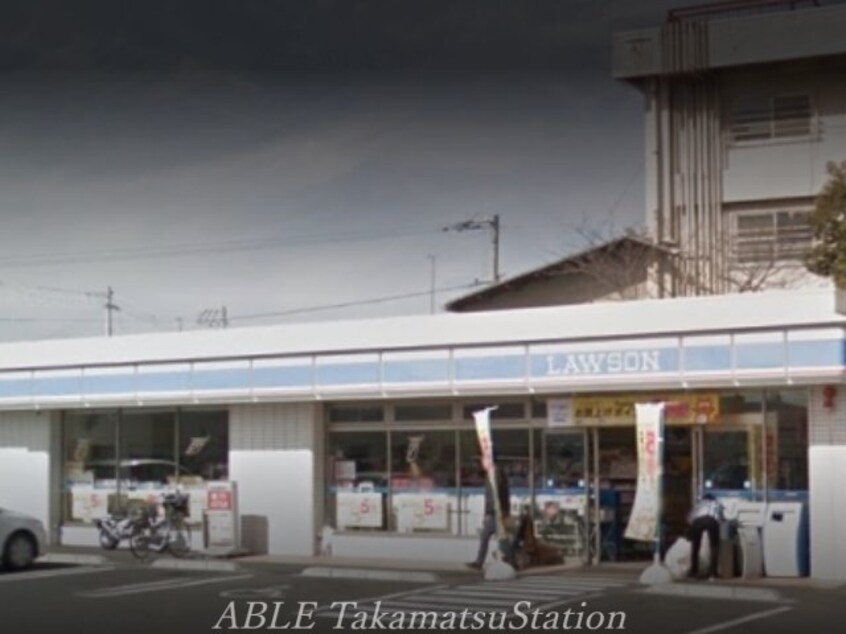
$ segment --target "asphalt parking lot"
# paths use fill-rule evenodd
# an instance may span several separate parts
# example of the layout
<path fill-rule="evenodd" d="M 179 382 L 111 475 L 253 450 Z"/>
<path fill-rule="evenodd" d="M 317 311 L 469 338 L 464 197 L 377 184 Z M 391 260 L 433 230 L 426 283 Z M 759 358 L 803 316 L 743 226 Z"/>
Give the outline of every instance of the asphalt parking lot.
<path fill-rule="evenodd" d="M 399 629 L 452 631 L 497 629 L 498 624 L 511 631 L 620 629 L 640 633 L 702 634 L 726 631 L 747 634 L 830 630 L 842 613 L 844 590 L 788 589 L 765 593 L 761 601 L 727 597 L 729 585 L 707 584 L 714 597 L 698 597 L 695 587 L 691 595 L 646 593 L 631 576 L 576 571 L 519 578 L 508 582 L 485 582 L 474 574 L 445 575 L 435 583 L 413 583 L 396 580 L 312 577 L 301 575 L 302 567 L 259 564 L 241 565 L 231 571 L 198 571 L 159 569 L 119 557 L 104 565 L 40 565 L 23 573 L 0 573 L 0 601 L 3 631 L 94 634 L 179 633 L 251 629 L 259 631 L 297 628 L 318 632 Z M 508 621 L 474 620 L 473 615 L 512 614 Z M 398 621 L 411 613 L 434 615 L 429 621 Z M 517 602 L 525 602 L 518 618 L 513 611 Z M 619 617 L 610 629 L 612 613 Z"/>

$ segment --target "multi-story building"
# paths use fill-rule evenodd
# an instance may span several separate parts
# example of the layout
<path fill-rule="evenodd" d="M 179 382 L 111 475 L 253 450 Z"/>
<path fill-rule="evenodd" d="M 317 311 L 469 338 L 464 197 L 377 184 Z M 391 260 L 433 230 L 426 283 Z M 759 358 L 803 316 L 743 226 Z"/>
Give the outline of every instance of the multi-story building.
<path fill-rule="evenodd" d="M 663 26 L 616 34 L 613 47 L 613 75 L 637 87 L 645 97 L 646 208 L 648 227 L 657 243 L 677 249 L 678 257 L 673 268 L 667 267 L 658 277 L 658 296 L 705 294 L 824 283 L 806 273 L 800 259 L 813 240 L 808 220 L 814 201 L 827 179 L 826 163 L 845 161 L 846 155 L 846 5 L 819 6 L 819 2 L 734 0 L 670 11 Z"/>

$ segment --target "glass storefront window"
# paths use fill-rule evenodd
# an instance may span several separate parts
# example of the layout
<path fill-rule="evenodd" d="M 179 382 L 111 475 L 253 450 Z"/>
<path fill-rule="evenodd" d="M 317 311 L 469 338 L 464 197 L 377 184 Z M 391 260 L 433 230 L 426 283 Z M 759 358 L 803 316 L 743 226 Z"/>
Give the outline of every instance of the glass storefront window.
<path fill-rule="evenodd" d="M 117 511 L 117 414 L 113 412 L 68 412 L 65 417 L 64 428 L 64 478 L 65 482 L 64 517 L 69 521 L 89 522 Z"/>
<path fill-rule="evenodd" d="M 749 491 L 757 489 L 756 475 L 751 472 L 748 458 L 750 454 L 750 434 L 760 433 L 760 426 L 756 426 L 748 430 L 712 430 L 706 429 L 703 438 L 703 448 L 702 483 L 705 490 L 726 491 Z"/>
<path fill-rule="evenodd" d="M 228 478 L 228 412 L 224 410 L 150 410 L 134 409 L 102 412 L 66 411 L 63 432 L 65 440 L 64 469 L 67 492 L 64 514 L 64 521 L 90 523 L 111 513 L 127 513 L 142 505 L 160 504 L 162 493 L 179 487 L 189 498 L 189 520 L 196 523 L 201 521 L 205 503 L 205 483 L 210 480 L 219 480 Z"/>
<path fill-rule="evenodd" d="M 386 503 L 389 481 L 387 431 L 370 432 L 333 432 L 330 436 L 329 450 L 330 488 L 328 499 L 329 507 L 329 516 L 334 518 L 335 528 L 342 530 L 386 530 L 388 525 Z"/>
<path fill-rule="evenodd" d="M 492 432 L 497 464 L 507 478 L 511 495 L 511 515 L 518 516 L 523 505 L 531 503 L 530 429 L 498 429 L 494 425 Z M 476 535 L 482 526 L 484 519 L 484 498 L 485 476 L 480 460 L 477 436 L 474 429 L 460 430 L 461 512 L 464 518 L 462 535 Z"/>
<path fill-rule="evenodd" d="M 201 480 L 199 481 L 228 480 L 228 416 L 226 411 L 210 410 L 208 411 L 184 411 L 179 413 L 178 425 L 179 431 L 179 452 L 180 482 Z"/>
<path fill-rule="evenodd" d="M 769 490 L 774 491 L 808 491 L 808 395 L 806 390 L 794 389 L 767 392 L 765 438 Z"/>
<path fill-rule="evenodd" d="M 504 402 L 495 404 L 498 407 L 490 412 L 490 418 L 492 421 L 501 420 L 521 420 L 526 418 L 526 408 L 524 402 Z M 474 421 L 473 413 L 487 407 L 492 406 L 490 402 L 481 403 L 467 404 L 463 406 L 463 419 L 469 421 Z"/>
<path fill-rule="evenodd" d="M 330 423 L 375 423 L 384 422 L 385 418 L 385 409 L 383 405 L 377 404 L 344 404 L 342 403 L 329 406 L 328 411 L 328 419 Z"/>
<path fill-rule="evenodd" d="M 456 484 L 456 431 L 425 430 L 409 432 L 391 431 L 391 491 L 393 526 L 400 533 L 424 531 L 431 532 L 457 532 L 456 518 L 458 502 Z"/>
<path fill-rule="evenodd" d="M 448 403 L 442 404 L 407 404 L 394 406 L 394 420 L 397 422 L 450 422 L 452 418 L 452 406 Z"/>
<path fill-rule="evenodd" d="M 176 484 L 180 470 L 176 462 L 175 447 L 175 412 L 127 412 L 122 415 L 120 421 L 119 444 L 121 487 L 129 490 L 142 489 L 157 489 Z"/>

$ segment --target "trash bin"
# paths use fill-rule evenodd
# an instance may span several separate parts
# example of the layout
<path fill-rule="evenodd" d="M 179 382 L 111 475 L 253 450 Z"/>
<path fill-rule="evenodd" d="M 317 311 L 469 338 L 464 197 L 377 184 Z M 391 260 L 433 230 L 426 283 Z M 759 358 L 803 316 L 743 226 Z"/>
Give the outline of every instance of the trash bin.
<path fill-rule="evenodd" d="M 718 574 L 720 578 L 731 578 L 735 576 L 736 562 L 735 554 L 736 528 L 732 522 L 720 522 L 720 544 L 718 562 Z"/>
<path fill-rule="evenodd" d="M 761 578 L 763 575 L 763 557 L 762 542 L 759 528 L 753 525 L 740 525 L 737 530 L 737 534 L 740 547 L 740 555 L 741 563 L 740 568 L 741 576 L 745 579 Z"/>
<path fill-rule="evenodd" d="M 808 515 L 807 506 L 802 502 L 770 502 L 767 508 L 763 529 L 763 541 L 764 567 L 768 576 L 779 577 L 799 577 L 808 575 L 809 561 L 808 526 Z"/>

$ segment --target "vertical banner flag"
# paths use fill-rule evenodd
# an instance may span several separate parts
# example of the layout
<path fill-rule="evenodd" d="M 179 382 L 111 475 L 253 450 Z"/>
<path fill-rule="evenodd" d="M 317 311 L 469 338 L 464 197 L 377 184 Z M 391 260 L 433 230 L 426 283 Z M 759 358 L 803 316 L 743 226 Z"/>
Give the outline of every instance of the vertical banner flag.
<path fill-rule="evenodd" d="M 482 465 L 487 475 L 490 477 L 492 473 L 493 461 L 493 442 L 490 427 L 490 412 L 496 407 L 489 407 L 473 413 L 481 454 Z"/>
<path fill-rule="evenodd" d="M 475 421 L 481 454 L 482 465 L 492 491 L 495 504 L 497 511 L 497 535 L 500 540 L 505 539 L 505 528 L 502 519 L 503 511 L 500 507 L 499 498 L 497 491 L 495 468 L 493 457 L 493 441 L 490 426 L 490 411 L 496 409 L 495 406 L 482 409 L 473 413 Z"/>
<path fill-rule="evenodd" d="M 663 432 L 665 403 L 650 403 L 648 404 L 636 404 L 636 416 L 638 467 L 637 485 L 634 504 L 624 537 L 632 540 L 652 542 L 659 538 L 659 522 L 661 499 L 661 481 L 663 470 Z"/>

